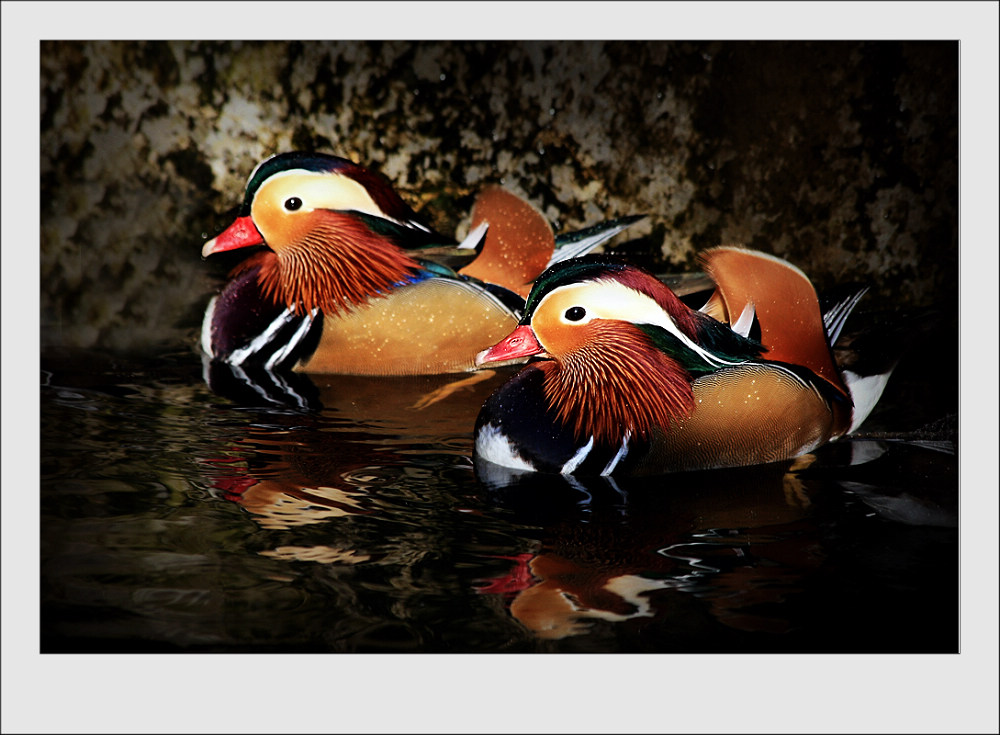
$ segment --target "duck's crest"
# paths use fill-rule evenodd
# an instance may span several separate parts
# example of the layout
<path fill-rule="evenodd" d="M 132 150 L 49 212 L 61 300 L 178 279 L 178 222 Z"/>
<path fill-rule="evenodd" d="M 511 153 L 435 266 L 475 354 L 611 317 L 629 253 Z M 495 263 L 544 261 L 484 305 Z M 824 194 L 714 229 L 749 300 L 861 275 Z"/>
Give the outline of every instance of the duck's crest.
<path fill-rule="evenodd" d="M 569 284 L 606 279 L 614 280 L 651 298 L 672 318 L 682 332 L 690 339 L 697 339 L 697 314 L 690 309 L 664 284 L 652 275 L 629 264 L 625 261 L 611 254 L 588 255 L 557 263 L 546 270 L 535 282 L 535 286 L 526 302 L 522 324 L 529 324 L 536 307 L 546 295 L 555 289 Z"/>
<path fill-rule="evenodd" d="M 261 185 L 271 177 L 280 172 L 298 169 L 319 173 L 340 174 L 356 181 L 365 188 L 377 206 L 389 217 L 403 223 L 416 223 L 416 214 L 396 192 L 387 178 L 345 158 L 327 154 L 308 151 L 294 151 L 275 155 L 258 164 L 249 177 L 240 216 L 249 216 L 254 198 Z"/>

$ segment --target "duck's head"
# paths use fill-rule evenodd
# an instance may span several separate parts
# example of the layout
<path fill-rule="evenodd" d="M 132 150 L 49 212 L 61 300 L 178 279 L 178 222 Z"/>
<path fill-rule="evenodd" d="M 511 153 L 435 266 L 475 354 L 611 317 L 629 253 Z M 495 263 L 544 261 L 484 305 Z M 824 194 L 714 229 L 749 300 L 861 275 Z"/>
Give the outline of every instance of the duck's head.
<path fill-rule="evenodd" d="M 546 400 L 562 422 L 573 426 L 577 435 L 613 438 L 625 426 L 633 435 L 646 436 L 654 428 L 689 414 L 695 405 L 691 385 L 692 378 L 760 352 L 760 347 L 713 319 L 690 309 L 664 284 L 644 270 L 604 256 L 590 256 L 560 263 L 543 272 L 529 295 L 523 317 L 516 329 L 502 341 L 476 356 L 478 366 L 527 357 L 543 360 L 537 364 L 545 373 Z"/>
<path fill-rule="evenodd" d="M 331 226 L 331 215 L 349 213 L 366 218 L 374 225 L 380 220 L 400 227 L 430 232 L 417 222 L 415 214 L 384 177 L 344 158 L 315 152 L 290 152 L 276 155 L 260 163 L 250 175 L 238 217 L 226 231 L 206 243 L 202 251 L 203 258 L 215 253 L 256 245 L 265 245 L 277 253 L 315 236 Z"/>
<path fill-rule="evenodd" d="M 261 282 L 279 301 L 335 311 L 346 304 L 358 303 L 404 278 L 417 267 L 401 248 L 425 244 L 437 235 L 416 221 L 416 215 L 384 177 L 346 159 L 314 152 L 292 152 L 276 155 L 260 163 L 250 175 L 239 216 L 224 232 L 204 244 L 202 256 L 258 245 L 268 248 L 278 257 L 261 276 Z"/>

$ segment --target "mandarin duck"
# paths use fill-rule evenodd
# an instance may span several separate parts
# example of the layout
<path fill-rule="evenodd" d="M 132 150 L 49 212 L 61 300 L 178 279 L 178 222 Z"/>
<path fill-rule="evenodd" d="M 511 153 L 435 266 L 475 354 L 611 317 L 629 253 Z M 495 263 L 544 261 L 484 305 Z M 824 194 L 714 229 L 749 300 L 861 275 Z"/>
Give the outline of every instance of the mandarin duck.
<path fill-rule="evenodd" d="M 531 283 L 551 262 L 589 251 L 642 217 L 624 217 L 554 239 L 551 226 L 532 206 L 498 187 L 489 187 L 476 199 L 469 237 L 461 244 L 419 223 L 416 215 L 384 177 L 344 158 L 310 151 L 279 154 L 260 163 L 250 175 L 238 217 L 224 232 L 204 244 L 202 256 L 262 245 L 231 272 L 229 281 L 207 307 L 202 326 L 202 348 L 210 363 L 220 363 L 237 372 L 263 368 L 272 382 L 286 384 L 279 367 L 301 372 L 365 375 L 418 375 L 474 371 L 474 355 L 515 327 Z M 443 261 L 462 258 L 466 261 L 453 268 Z"/>
<path fill-rule="evenodd" d="M 774 256 L 738 247 L 719 247 L 702 254 L 703 266 L 715 289 L 703 308 L 694 310 L 649 272 L 605 256 L 587 256 L 555 264 L 539 277 L 527 300 L 523 318 L 511 334 L 476 357 L 480 366 L 528 357 L 536 358 L 489 396 L 475 423 L 474 461 L 513 470 L 587 475 L 638 475 L 762 464 L 792 459 L 857 429 L 880 397 L 887 375 L 862 377 L 835 365 L 830 348 L 864 290 L 849 295 L 823 315 L 812 283 L 798 268 Z"/>

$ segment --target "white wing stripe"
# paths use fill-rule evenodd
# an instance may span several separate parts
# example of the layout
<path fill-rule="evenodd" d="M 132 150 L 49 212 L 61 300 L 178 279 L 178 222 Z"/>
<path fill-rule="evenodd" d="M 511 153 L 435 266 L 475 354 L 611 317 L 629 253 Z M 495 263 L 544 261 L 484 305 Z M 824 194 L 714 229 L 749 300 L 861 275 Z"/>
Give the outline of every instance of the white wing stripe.
<path fill-rule="evenodd" d="M 593 447 L 594 443 L 594 439 L 592 435 L 587 443 L 576 452 L 573 457 L 566 462 L 560 470 L 561 474 L 572 474 L 582 462 L 586 459 Z"/>
<path fill-rule="evenodd" d="M 287 308 L 267 327 L 267 329 L 256 337 L 246 346 L 230 353 L 226 362 L 232 365 L 240 365 L 249 357 L 266 347 L 277 332 L 294 319 L 291 310 Z"/>
<path fill-rule="evenodd" d="M 614 470 L 620 461 L 627 455 L 630 436 L 630 432 L 626 432 L 619 450 L 609 463 L 600 474 L 603 476 L 609 476 Z"/>
<path fill-rule="evenodd" d="M 274 353 L 265 363 L 265 367 L 270 370 L 276 365 L 283 361 L 288 354 L 299 344 L 312 325 L 314 317 L 318 312 L 318 308 L 314 308 L 310 314 L 306 316 L 288 342 Z"/>

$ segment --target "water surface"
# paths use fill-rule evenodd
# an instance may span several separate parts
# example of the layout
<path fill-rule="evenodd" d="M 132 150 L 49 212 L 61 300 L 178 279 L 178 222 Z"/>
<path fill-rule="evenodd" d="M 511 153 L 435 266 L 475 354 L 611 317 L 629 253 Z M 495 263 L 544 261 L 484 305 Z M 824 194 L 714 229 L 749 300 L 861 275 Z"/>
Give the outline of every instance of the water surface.
<path fill-rule="evenodd" d="M 471 462 L 472 426 L 480 403 L 507 373 L 468 387 L 422 409 L 413 407 L 452 378 L 384 379 L 325 377 L 311 381 L 310 409 L 232 400 L 207 388 L 199 355 L 189 345 L 138 356 L 49 351 L 41 360 L 41 648 L 42 652 L 954 652 L 958 649 L 957 390 L 929 394 L 917 369 L 901 366 L 859 439 L 830 445 L 793 464 L 627 480 L 580 481 L 548 476 L 478 476 Z"/>

